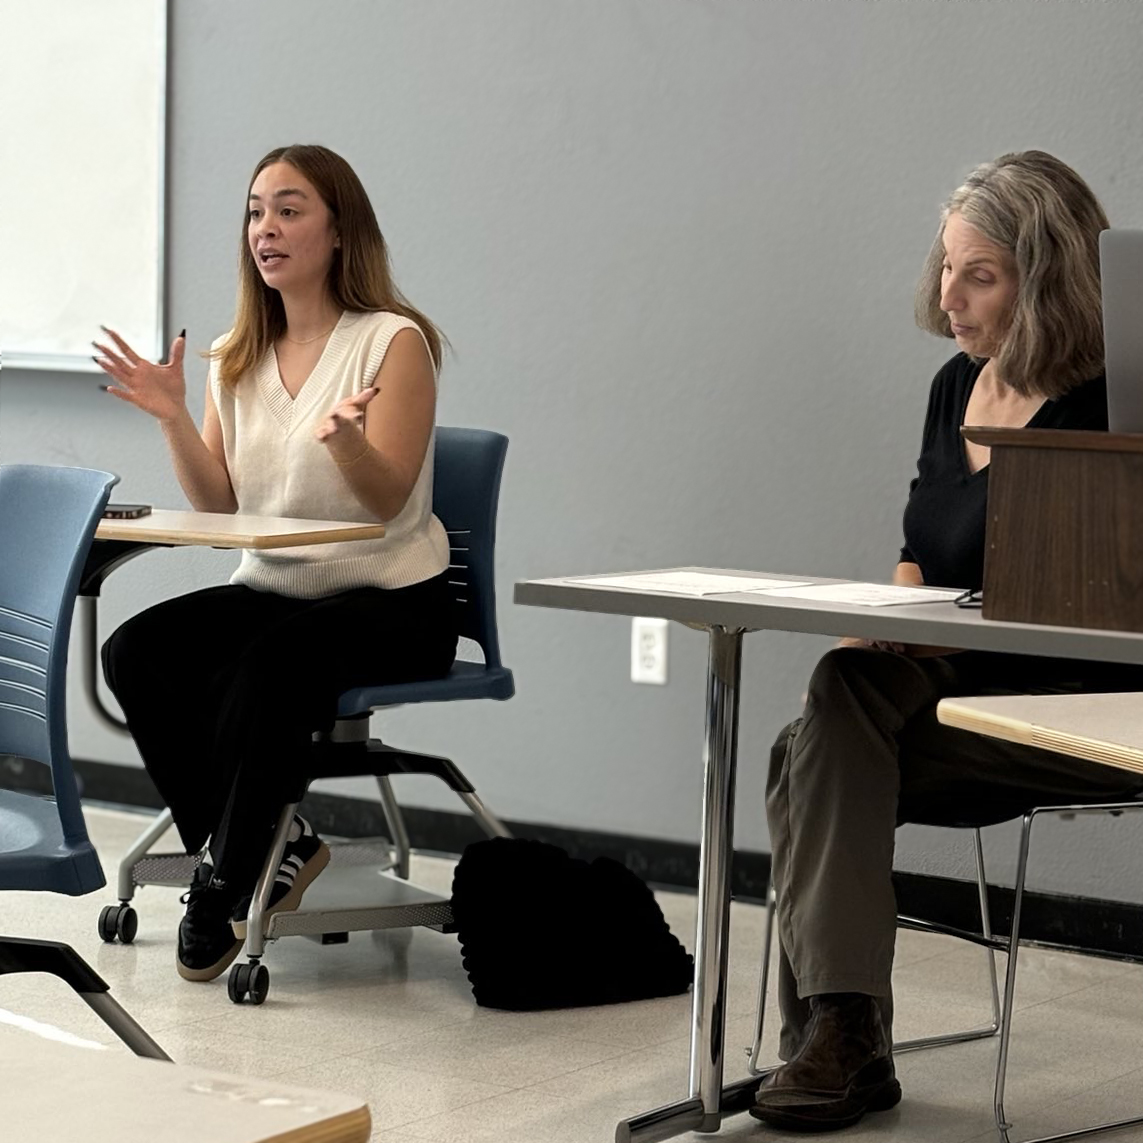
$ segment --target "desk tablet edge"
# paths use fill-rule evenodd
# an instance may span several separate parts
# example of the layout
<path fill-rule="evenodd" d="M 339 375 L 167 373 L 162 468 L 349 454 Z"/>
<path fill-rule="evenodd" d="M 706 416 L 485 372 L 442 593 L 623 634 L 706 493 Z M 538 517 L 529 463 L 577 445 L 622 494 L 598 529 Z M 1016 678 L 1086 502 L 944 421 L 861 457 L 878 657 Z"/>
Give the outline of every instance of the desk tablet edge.
<path fill-rule="evenodd" d="M 263 534 L 183 530 L 173 530 L 169 528 L 116 527 L 126 521 L 102 521 L 96 533 L 97 540 L 115 540 L 173 546 L 206 546 L 229 549 L 253 549 L 258 550 L 297 546 L 306 546 L 384 537 L 384 528 L 380 525 L 365 525 L 325 530 L 302 530 L 278 534 Z"/>
<path fill-rule="evenodd" d="M 995 713 L 987 713 L 947 698 L 938 704 L 937 717 L 942 724 L 1001 740 L 1034 747 L 1104 765 L 1143 774 L 1143 750 L 1107 740 L 1087 737 Z"/>

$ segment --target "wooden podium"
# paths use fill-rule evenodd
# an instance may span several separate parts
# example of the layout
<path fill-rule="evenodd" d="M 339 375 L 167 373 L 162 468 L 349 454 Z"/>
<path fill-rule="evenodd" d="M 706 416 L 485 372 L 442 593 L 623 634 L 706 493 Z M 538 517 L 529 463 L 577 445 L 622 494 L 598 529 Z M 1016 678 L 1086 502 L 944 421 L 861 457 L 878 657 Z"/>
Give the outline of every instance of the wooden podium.
<path fill-rule="evenodd" d="M 987 619 L 1143 632 L 1143 434 L 966 426 L 960 431 L 970 441 L 991 448 L 982 615 Z"/>

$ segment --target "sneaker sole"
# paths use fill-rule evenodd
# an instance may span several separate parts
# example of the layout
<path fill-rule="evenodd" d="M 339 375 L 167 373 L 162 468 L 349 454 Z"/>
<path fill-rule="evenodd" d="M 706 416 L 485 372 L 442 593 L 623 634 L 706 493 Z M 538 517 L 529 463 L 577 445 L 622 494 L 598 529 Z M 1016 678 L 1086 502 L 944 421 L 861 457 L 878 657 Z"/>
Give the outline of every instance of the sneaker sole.
<path fill-rule="evenodd" d="M 895 1077 L 874 1088 L 850 1095 L 833 1103 L 797 1105 L 786 1107 L 773 1107 L 757 1104 L 748 1109 L 751 1116 L 771 1126 L 789 1131 L 803 1133 L 820 1133 L 843 1129 L 854 1125 L 868 1112 L 889 1110 L 901 1101 L 902 1095 L 899 1081 Z"/>
<path fill-rule="evenodd" d="M 315 879 L 327 866 L 331 858 L 331 853 L 328 845 L 323 840 L 318 850 L 299 870 L 290 891 L 279 901 L 265 911 L 263 915 L 264 931 L 268 926 L 270 917 L 279 912 L 287 912 L 295 910 L 300 903 L 305 892 Z M 231 924 L 232 929 L 241 942 L 245 941 L 248 927 L 246 920 L 233 920 Z"/>
<path fill-rule="evenodd" d="M 244 941 L 236 940 L 232 948 L 218 961 L 213 965 L 200 969 L 191 968 L 183 964 L 176 953 L 176 968 L 179 975 L 185 980 L 197 982 L 204 982 L 213 980 L 226 971 L 241 950 Z"/>

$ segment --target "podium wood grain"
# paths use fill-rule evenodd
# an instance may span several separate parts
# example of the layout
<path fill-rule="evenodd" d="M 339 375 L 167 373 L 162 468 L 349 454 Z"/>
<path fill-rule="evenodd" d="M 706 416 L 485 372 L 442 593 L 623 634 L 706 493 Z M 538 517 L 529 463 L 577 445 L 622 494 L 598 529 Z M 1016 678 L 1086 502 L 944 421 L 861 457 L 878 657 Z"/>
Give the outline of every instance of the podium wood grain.
<path fill-rule="evenodd" d="M 1143 434 L 965 427 L 961 432 L 968 440 L 991 448 L 983 602 L 984 619 L 1143 632 Z"/>

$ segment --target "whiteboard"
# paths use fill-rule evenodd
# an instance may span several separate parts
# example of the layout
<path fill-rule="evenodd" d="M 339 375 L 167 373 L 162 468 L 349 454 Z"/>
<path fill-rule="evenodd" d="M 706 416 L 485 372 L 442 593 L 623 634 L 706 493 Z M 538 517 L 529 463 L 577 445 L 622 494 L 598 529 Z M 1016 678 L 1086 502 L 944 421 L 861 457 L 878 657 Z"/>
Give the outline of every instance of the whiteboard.
<path fill-rule="evenodd" d="M 162 329 L 167 0 L 4 0 L 0 5 L 0 42 L 4 45 L 0 84 L 0 362 L 6 367 L 95 371 L 90 343 L 103 323 L 122 332 L 142 354 L 161 356 Z"/>

